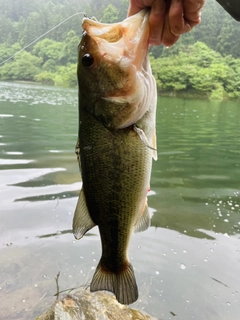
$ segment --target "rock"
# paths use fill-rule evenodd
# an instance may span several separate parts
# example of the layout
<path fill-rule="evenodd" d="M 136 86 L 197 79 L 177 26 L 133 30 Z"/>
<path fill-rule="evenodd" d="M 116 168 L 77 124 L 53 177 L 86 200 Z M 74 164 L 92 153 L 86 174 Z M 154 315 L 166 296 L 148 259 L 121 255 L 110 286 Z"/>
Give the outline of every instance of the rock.
<path fill-rule="evenodd" d="M 119 303 L 114 296 L 108 293 L 101 291 L 96 292 L 92 293 L 87 290 L 81 289 L 83 290 L 78 291 L 73 294 L 69 294 L 65 296 L 60 300 L 56 301 L 50 308 L 47 312 L 46 312 L 35 320 L 156 320 L 156 319 L 140 311 L 132 309 L 126 306 Z"/>

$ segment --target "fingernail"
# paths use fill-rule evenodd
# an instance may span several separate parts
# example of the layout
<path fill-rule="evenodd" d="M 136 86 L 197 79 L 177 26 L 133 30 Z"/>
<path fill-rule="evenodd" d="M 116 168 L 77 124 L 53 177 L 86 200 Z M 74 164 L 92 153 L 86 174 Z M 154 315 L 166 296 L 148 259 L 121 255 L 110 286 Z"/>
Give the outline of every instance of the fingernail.
<path fill-rule="evenodd" d="M 152 46 L 159 46 L 161 43 L 161 39 L 157 38 L 150 38 L 149 40 L 149 44 Z"/>
<path fill-rule="evenodd" d="M 160 14 L 164 13 L 165 9 L 165 1 L 163 0 L 157 0 L 153 3 L 152 7 L 152 11 L 156 14 Z"/>
<path fill-rule="evenodd" d="M 159 32 L 159 30 L 155 31 L 155 33 L 153 29 L 150 35 L 149 41 L 150 45 L 152 45 L 157 46 L 161 44 L 162 36 L 161 32 Z"/>

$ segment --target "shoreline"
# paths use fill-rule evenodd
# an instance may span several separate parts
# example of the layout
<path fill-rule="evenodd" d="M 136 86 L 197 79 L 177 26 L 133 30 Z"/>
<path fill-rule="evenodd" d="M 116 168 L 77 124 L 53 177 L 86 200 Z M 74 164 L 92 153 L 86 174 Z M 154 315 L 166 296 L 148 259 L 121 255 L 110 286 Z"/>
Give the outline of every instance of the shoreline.
<path fill-rule="evenodd" d="M 219 102 L 224 101 L 239 101 L 239 99 L 237 98 L 232 98 L 227 95 L 227 93 L 220 95 L 215 95 L 212 97 L 210 92 L 194 90 L 184 91 L 163 91 L 157 90 L 158 97 L 178 98 L 187 99 L 197 99 L 209 101 L 215 101 Z M 35 81 L 27 80 L 3 80 L 5 81 L 0 81 L 0 82 L 15 83 L 23 84 L 38 85 L 54 87 L 62 88 L 77 89 L 77 86 L 57 86 L 53 84 Z"/>

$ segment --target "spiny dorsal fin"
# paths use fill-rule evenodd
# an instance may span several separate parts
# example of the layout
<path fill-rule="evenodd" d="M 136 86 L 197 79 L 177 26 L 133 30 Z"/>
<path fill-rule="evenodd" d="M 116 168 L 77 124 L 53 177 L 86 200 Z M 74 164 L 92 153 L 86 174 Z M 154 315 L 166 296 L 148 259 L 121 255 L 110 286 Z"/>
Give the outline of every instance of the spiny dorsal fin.
<path fill-rule="evenodd" d="M 85 233 L 89 230 L 95 226 L 95 224 L 92 220 L 89 213 L 87 206 L 83 189 L 81 189 L 79 197 L 75 211 L 73 221 L 73 233 L 76 239 L 78 239 L 82 238 Z"/>
<path fill-rule="evenodd" d="M 77 154 L 77 159 L 79 166 L 79 168 L 81 168 L 80 155 L 80 149 L 79 140 L 78 138 L 75 149 L 76 156 Z"/>
<path fill-rule="evenodd" d="M 134 231 L 135 233 L 145 231 L 150 225 L 150 217 L 148 207 L 147 201 L 146 200 L 145 206 L 143 212 L 141 216 L 137 222 L 134 228 Z"/>
<path fill-rule="evenodd" d="M 128 262 L 126 264 L 126 268 L 119 272 L 115 273 L 108 270 L 103 266 L 102 267 L 101 262 L 98 265 L 92 280 L 90 287 L 91 292 L 102 290 L 106 290 L 114 293 L 119 303 L 128 305 L 134 302 L 138 299 L 138 290 L 135 277 L 134 272 L 132 265 Z"/>

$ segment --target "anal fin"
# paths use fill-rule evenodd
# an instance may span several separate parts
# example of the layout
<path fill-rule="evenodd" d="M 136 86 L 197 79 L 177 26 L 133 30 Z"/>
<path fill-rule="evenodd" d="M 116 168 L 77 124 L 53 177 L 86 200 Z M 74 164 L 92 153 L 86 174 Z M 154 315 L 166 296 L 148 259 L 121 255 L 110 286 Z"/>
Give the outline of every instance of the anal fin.
<path fill-rule="evenodd" d="M 75 211 L 73 221 L 73 233 L 76 239 L 78 239 L 82 238 L 85 233 L 89 230 L 95 226 L 95 224 L 92 220 L 89 213 L 87 206 L 85 197 L 83 189 L 81 189 L 79 197 Z"/>

